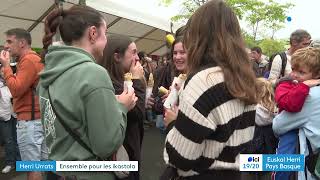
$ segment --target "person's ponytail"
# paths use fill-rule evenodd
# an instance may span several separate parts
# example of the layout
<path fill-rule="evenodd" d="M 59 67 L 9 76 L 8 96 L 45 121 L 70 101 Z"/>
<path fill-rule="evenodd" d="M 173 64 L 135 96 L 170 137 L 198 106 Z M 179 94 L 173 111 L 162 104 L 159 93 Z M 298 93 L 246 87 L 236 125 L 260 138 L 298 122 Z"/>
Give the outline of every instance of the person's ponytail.
<path fill-rule="evenodd" d="M 44 29 L 45 33 L 42 40 L 43 44 L 43 49 L 41 55 L 43 63 L 49 46 L 53 43 L 53 37 L 59 29 L 60 35 L 62 40 L 65 45 L 72 45 L 73 42 L 81 39 L 84 35 L 87 28 L 91 26 L 94 26 L 98 28 L 103 24 L 104 19 L 102 15 L 96 10 L 90 7 L 81 5 L 76 5 L 67 10 L 63 10 L 62 8 L 57 8 L 50 12 L 45 21 L 45 27 Z"/>
<path fill-rule="evenodd" d="M 53 36 L 55 35 L 57 30 L 63 19 L 65 12 L 62 8 L 57 8 L 50 12 L 46 19 L 44 24 L 45 28 L 44 29 L 45 33 L 42 40 L 43 46 L 43 48 L 41 54 L 42 62 L 44 62 L 44 59 L 46 54 L 48 50 L 48 47 L 52 44 L 53 40 Z"/>

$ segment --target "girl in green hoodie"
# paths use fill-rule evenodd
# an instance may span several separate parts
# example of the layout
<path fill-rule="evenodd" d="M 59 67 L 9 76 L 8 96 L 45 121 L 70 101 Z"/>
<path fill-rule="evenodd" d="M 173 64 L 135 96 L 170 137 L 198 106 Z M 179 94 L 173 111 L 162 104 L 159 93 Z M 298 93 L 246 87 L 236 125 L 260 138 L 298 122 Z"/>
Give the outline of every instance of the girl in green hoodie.
<path fill-rule="evenodd" d="M 104 48 L 107 42 L 105 33 L 107 29 L 106 22 L 101 14 L 96 10 L 86 6 L 75 6 L 68 10 L 56 9 L 51 12 L 46 19 L 45 24 L 45 35 L 43 39 L 44 47 L 46 54 L 44 60 L 45 66 L 44 71 L 40 74 L 39 91 L 42 120 L 45 129 L 46 141 L 49 151 L 49 159 L 57 161 L 79 161 L 94 160 L 98 157 L 105 159 L 109 158 L 122 144 L 125 136 L 125 132 L 127 124 L 127 112 L 135 106 L 137 99 L 134 92 L 129 92 L 125 91 L 116 97 L 111 80 L 106 69 L 96 64 L 96 60 L 102 57 Z M 73 175 L 80 179 L 95 179 L 114 180 L 115 176 L 111 172 L 92 173 L 68 172 L 68 174 L 57 172 L 59 176 Z M 55 34 L 58 26 L 64 45 L 47 47 L 52 43 L 52 38 Z M 84 144 L 90 148 L 90 152 L 82 145 L 66 130 L 65 126 L 68 126 L 81 140 Z"/>

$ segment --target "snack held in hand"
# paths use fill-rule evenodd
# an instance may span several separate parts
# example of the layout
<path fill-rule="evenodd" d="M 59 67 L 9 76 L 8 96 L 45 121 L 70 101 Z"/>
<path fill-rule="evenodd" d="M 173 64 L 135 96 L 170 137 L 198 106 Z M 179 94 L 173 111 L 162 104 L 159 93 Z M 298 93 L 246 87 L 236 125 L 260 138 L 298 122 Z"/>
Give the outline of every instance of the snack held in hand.
<path fill-rule="evenodd" d="M 124 89 L 127 89 L 128 92 L 134 91 L 132 79 L 132 73 L 128 73 L 124 74 Z"/>
<path fill-rule="evenodd" d="M 153 87 L 154 85 L 154 78 L 152 73 L 150 73 L 149 78 L 147 84 L 148 87 Z"/>
<path fill-rule="evenodd" d="M 176 89 L 176 85 L 180 87 L 182 87 L 182 86 L 185 81 L 187 77 L 186 74 L 181 74 L 177 77 L 174 77 L 174 79 L 171 86 L 171 90 L 165 102 L 164 103 L 164 107 L 168 109 L 174 107 L 174 105 L 177 105 L 178 97 L 178 90 Z"/>
<path fill-rule="evenodd" d="M 157 90 L 159 90 L 159 94 L 164 95 L 169 93 L 169 91 L 165 88 L 162 86 Z"/>
<path fill-rule="evenodd" d="M 146 106 L 148 101 L 148 100 L 151 96 L 154 84 L 154 80 L 153 75 L 154 74 L 150 73 L 149 78 L 147 83 L 146 92 L 146 96 L 145 100 Z"/>
<path fill-rule="evenodd" d="M 187 75 L 185 74 L 181 74 L 178 76 L 179 80 L 184 81 L 182 83 L 187 79 Z"/>

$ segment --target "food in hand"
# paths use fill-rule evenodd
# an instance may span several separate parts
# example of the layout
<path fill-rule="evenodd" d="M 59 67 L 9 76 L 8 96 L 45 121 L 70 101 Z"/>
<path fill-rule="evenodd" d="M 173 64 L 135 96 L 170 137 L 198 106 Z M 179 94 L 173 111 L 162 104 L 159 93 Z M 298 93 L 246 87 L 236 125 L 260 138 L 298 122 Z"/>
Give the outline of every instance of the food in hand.
<path fill-rule="evenodd" d="M 162 86 L 157 90 L 159 90 L 159 94 L 164 95 L 169 93 L 169 91 L 165 88 Z"/>

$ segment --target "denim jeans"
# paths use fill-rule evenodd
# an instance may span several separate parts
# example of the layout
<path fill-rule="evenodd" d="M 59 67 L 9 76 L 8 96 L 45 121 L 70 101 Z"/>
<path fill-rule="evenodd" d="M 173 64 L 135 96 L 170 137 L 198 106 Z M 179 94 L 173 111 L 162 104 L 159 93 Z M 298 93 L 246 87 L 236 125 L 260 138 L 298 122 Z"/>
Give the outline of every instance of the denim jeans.
<path fill-rule="evenodd" d="M 27 120 L 29 121 L 22 120 L 18 120 L 17 125 L 17 140 L 20 152 L 21 158 L 24 161 L 34 161 L 47 160 L 48 158 L 48 151 L 47 147 L 45 143 L 45 139 L 44 130 L 40 119 L 36 120 Z"/>
<path fill-rule="evenodd" d="M 5 153 L 5 157 L 6 165 L 15 166 L 15 162 L 21 160 L 19 151 L 17 143 L 16 124 L 16 119 L 12 117 L 11 118 L 9 121 L 0 121 L 0 137 L 4 143 Z"/>
<path fill-rule="evenodd" d="M 165 130 L 166 128 L 164 124 L 164 119 L 163 115 L 156 115 L 156 127 L 161 130 L 159 131 L 163 134 L 165 134 Z"/>
<path fill-rule="evenodd" d="M 147 109 L 146 112 L 146 118 L 148 122 L 155 122 L 154 118 L 153 117 L 153 111 L 151 109 Z"/>

